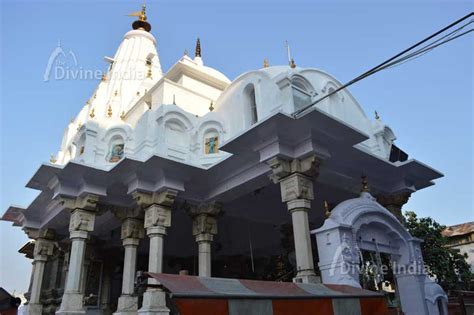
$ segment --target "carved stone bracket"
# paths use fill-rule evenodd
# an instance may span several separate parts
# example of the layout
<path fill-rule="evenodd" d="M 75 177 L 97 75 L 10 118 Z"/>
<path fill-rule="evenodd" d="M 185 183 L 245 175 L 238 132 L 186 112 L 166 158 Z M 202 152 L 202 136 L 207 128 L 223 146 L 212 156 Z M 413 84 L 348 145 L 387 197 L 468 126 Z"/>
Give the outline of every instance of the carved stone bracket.
<path fill-rule="evenodd" d="M 56 235 L 54 230 L 52 229 L 38 229 L 26 227 L 24 227 L 23 230 L 27 236 L 31 239 L 36 239 L 41 238 L 50 240 L 54 239 Z"/>
<path fill-rule="evenodd" d="M 138 206 L 143 209 L 147 208 L 151 205 L 155 204 L 170 207 L 174 204 L 178 191 L 172 189 L 168 189 L 158 192 L 150 193 L 142 192 L 138 192 L 131 193 Z"/>
<path fill-rule="evenodd" d="M 60 203 L 64 206 L 64 208 L 73 210 L 74 209 L 79 209 L 91 211 L 96 211 L 98 201 L 100 196 L 91 194 L 86 195 L 75 198 L 68 198 L 60 197 L 59 199 Z"/>
<path fill-rule="evenodd" d="M 144 215 L 144 210 L 140 207 L 131 208 L 119 207 L 110 207 L 109 210 L 121 221 L 123 221 L 130 218 L 135 219 L 143 219 Z"/>
<path fill-rule="evenodd" d="M 279 157 L 276 157 L 266 162 L 271 167 L 272 173 L 270 176 L 271 180 L 275 183 L 279 182 L 283 179 L 291 174 L 298 173 L 303 174 L 310 177 L 317 177 L 319 174 L 319 169 L 321 162 L 319 158 L 313 155 L 303 159 L 286 160 Z"/>

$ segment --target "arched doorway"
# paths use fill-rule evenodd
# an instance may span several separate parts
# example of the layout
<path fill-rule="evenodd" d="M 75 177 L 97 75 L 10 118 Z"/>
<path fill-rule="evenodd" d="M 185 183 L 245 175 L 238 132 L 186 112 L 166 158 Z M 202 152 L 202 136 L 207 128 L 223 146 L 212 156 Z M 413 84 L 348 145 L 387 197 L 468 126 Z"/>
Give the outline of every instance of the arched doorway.
<path fill-rule="evenodd" d="M 374 198 L 367 192 L 363 192 L 360 197 L 344 201 L 335 208 L 322 227 L 312 232 L 316 237 L 319 256 L 319 266 L 323 283 L 328 284 L 340 284 L 360 287 L 360 266 L 362 254 L 365 251 L 381 254 L 382 253 L 390 257 L 390 267 L 393 271 L 402 309 L 406 315 L 430 314 L 426 300 L 425 287 L 426 278 L 420 246 L 421 240 L 411 236 L 393 214 L 376 202 Z"/>

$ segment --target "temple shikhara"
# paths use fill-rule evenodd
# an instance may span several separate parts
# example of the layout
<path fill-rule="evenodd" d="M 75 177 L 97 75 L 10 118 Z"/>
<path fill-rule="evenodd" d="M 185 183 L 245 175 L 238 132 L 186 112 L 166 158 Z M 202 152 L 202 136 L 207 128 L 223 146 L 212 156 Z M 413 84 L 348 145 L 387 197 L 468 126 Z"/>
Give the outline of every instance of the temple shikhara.
<path fill-rule="evenodd" d="M 419 239 L 412 237 L 403 226 L 402 207 L 413 193 L 431 186 L 441 173 L 409 156 L 395 144 L 395 132 L 377 115 L 372 120 L 346 88 L 334 93 L 342 84 L 322 70 L 300 67 L 291 59 L 288 65 L 270 66 L 266 59 L 262 68 L 244 73 L 232 81 L 217 70 L 205 65 L 205 47 L 198 38 L 194 54 L 184 53 L 168 71 L 161 68 L 157 41 L 152 33 L 144 7 L 122 40 L 114 56 L 104 58 L 110 66 L 78 114 L 66 127 L 59 151 L 50 161 L 41 165 L 26 186 L 40 192 L 28 207 L 11 206 L 1 218 L 24 230 L 31 241 L 19 250 L 33 262 L 27 309 L 27 314 L 204 314 L 259 315 L 338 314 L 395 314 L 398 309 L 408 315 L 447 314 L 447 296 L 440 287 L 425 275 Z M 323 101 L 310 105 L 330 93 Z"/>

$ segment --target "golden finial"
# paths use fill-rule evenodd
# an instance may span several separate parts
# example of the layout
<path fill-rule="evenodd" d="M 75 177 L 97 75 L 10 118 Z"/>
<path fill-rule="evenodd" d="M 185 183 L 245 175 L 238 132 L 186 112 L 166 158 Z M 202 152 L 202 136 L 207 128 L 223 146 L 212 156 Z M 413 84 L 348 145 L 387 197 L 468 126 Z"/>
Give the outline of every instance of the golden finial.
<path fill-rule="evenodd" d="M 125 117 L 125 111 L 122 111 L 121 115 L 120 116 L 120 117 L 123 121 Z"/>
<path fill-rule="evenodd" d="M 79 123 L 77 127 L 77 131 L 79 131 L 81 129 L 82 125 L 82 123 Z"/>
<path fill-rule="evenodd" d="M 211 112 L 214 110 L 213 101 L 211 101 L 209 109 L 210 113 Z"/>
<path fill-rule="evenodd" d="M 290 67 L 294 69 L 295 67 L 296 69 L 296 65 L 294 59 L 291 59 L 290 62 Z"/>
<path fill-rule="evenodd" d="M 327 219 L 330 216 L 331 212 L 329 208 L 329 205 L 327 201 L 325 200 L 324 199 L 324 203 L 325 215 Z"/>
<path fill-rule="evenodd" d="M 377 111 L 375 111 L 375 118 L 376 120 L 380 120 L 380 117 Z"/>
<path fill-rule="evenodd" d="M 118 95 L 118 91 L 116 90 L 115 89 L 114 96 L 117 96 Z"/>
<path fill-rule="evenodd" d="M 95 116 L 95 110 L 96 109 L 92 108 L 89 115 L 92 120 Z"/>
<path fill-rule="evenodd" d="M 147 74 L 147 78 L 153 79 L 152 78 L 152 70 L 153 69 L 149 68 Z"/>
<path fill-rule="evenodd" d="M 102 81 L 106 81 L 107 79 L 107 78 L 106 74 L 103 74 L 101 80 Z"/>
<path fill-rule="evenodd" d="M 361 175 L 362 183 L 362 187 L 361 192 L 369 192 L 368 180 L 367 176 L 363 175 L 362 177 Z"/>
<path fill-rule="evenodd" d="M 97 95 L 95 93 L 93 96 L 93 99 L 96 99 Z"/>
<path fill-rule="evenodd" d="M 263 66 L 264 68 L 268 68 L 269 66 L 269 62 L 268 58 L 264 58 Z"/>
<path fill-rule="evenodd" d="M 200 38 L 198 37 L 196 42 L 195 53 L 195 57 L 201 57 L 201 49 Z"/>
<path fill-rule="evenodd" d="M 142 5 L 142 9 L 140 13 L 139 20 L 142 21 L 147 21 L 146 10 L 146 5 L 145 3 Z"/>
<path fill-rule="evenodd" d="M 127 15 L 129 16 L 133 16 L 138 17 L 138 20 L 137 20 L 132 23 L 132 27 L 134 30 L 141 29 L 146 30 L 144 31 L 150 32 L 151 28 L 151 26 L 147 21 L 146 10 L 146 6 L 145 2 L 142 6 L 142 7 L 141 11 L 134 12 L 130 14 Z"/>
<path fill-rule="evenodd" d="M 109 118 L 112 117 L 112 113 L 113 114 L 111 105 L 109 104 L 108 108 L 107 115 Z"/>
<path fill-rule="evenodd" d="M 57 159 L 55 155 L 53 154 L 51 154 L 50 159 L 50 163 L 55 164 L 57 161 Z"/>
<path fill-rule="evenodd" d="M 88 99 L 86 102 L 86 105 L 89 105 L 90 103 L 90 101 Z"/>

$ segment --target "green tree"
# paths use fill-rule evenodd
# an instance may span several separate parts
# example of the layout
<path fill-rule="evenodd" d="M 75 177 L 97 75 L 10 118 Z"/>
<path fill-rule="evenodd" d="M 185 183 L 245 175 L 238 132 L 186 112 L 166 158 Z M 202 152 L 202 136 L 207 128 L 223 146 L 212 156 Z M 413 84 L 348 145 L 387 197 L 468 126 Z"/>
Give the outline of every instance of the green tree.
<path fill-rule="evenodd" d="M 443 236 L 442 232 L 446 227 L 438 223 L 429 217 L 425 218 L 418 218 L 414 212 L 409 211 L 405 213 L 406 221 L 406 227 L 412 236 L 422 239 L 421 249 L 428 274 L 436 277 L 439 283 L 445 291 L 452 290 L 470 290 L 472 285 L 473 275 L 470 270 L 470 267 L 466 260 L 467 254 L 462 255 L 458 249 L 447 247 L 448 242 L 448 238 Z"/>

